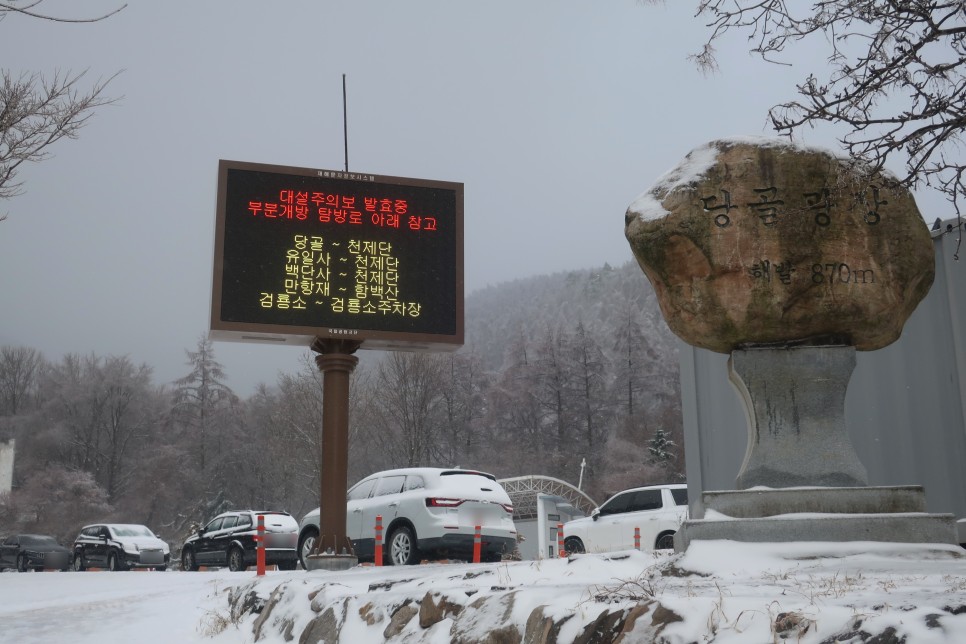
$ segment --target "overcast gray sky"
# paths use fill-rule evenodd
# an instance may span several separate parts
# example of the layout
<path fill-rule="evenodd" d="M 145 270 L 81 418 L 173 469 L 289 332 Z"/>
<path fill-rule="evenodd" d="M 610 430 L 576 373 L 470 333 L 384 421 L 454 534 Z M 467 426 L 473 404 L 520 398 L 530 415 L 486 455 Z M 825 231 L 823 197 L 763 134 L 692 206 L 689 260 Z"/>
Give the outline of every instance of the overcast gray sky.
<path fill-rule="evenodd" d="M 632 201 L 692 149 L 709 140 L 730 135 L 768 135 L 766 108 L 793 95 L 795 82 L 825 66 L 822 49 L 803 50 L 785 67 L 766 64 L 748 54 L 740 36 L 723 42 L 720 74 L 706 78 L 687 59 L 708 37 L 702 21 L 693 17 L 698 0 L 672 0 L 656 6 L 629 0 L 346 1 L 132 0 L 120 14 L 97 24 L 59 24 L 13 15 L 0 22 L 0 65 L 13 71 L 86 70 L 91 82 L 124 70 L 108 90 L 121 101 L 99 110 L 77 140 L 57 143 L 53 158 L 21 170 L 26 194 L 0 203 L 0 290 L 0 345 L 30 346 L 56 361 L 66 352 L 124 355 L 154 367 L 158 385 L 187 374 L 185 354 L 209 328 L 217 162 L 222 159 L 339 170 L 344 167 L 342 77 L 347 76 L 349 170 L 465 183 L 465 292 L 537 274 L 621 264 L 633 258 L 623 234 L 623 213 Z M 279 371 L 296 372 L 303 348 L 218 342 L 215 354 L 228 371 L 228 384 L 245 397 L 259 381 L 274 384 Z M 41 8 L 58 15 L 82 17 L 110 11 L 122 2 L 90 0 L 80 12 L 71 0 L 48 0 Z M 941 198 L 926 193 L 918 198 L 927 221 L 949 216 Z M 817 130 L 804 142 L 834 147 L 832 132 Z"/>

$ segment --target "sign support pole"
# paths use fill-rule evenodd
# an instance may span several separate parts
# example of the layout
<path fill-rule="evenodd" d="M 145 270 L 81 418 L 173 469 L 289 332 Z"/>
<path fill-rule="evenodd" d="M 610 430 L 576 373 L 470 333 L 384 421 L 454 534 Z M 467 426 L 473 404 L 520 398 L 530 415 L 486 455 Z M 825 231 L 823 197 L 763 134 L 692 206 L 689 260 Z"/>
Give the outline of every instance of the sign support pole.
<path fill-rule="evenodd" d="M 320 532 L 313 554 L 306 558 L 306 564 L 311 569 L 335 570 L 349 568 L 357 563 L 350 540 L 346 537 L 346 500 L 348 469 L 348 433 L 349 385 L 350 375 L 359 360 L 354 354 L 361 344 L 355 341 L 316 338 L 310 348 L 317 353 L 316 363 L 323 375 L 322 452 L 320 456 Z"/>

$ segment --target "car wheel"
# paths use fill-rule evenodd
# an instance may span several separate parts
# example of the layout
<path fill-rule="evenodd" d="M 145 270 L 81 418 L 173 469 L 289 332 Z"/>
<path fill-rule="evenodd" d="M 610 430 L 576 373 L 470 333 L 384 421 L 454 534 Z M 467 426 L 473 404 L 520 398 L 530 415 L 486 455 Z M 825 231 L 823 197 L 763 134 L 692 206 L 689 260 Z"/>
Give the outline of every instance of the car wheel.
<path fill-rule="evenodd" d="M 655 549 L 674 549 L 674 532 L 665 532 L 658 536 L 655 543 Z"/>
<path fill-rule="evenodd" d="M 18 572 L 28 572 L 27 556 L 24 554 L 20 554 L 17 558 L 17 568 Z"/>
<path fill-rule="evenodd" d="M 107 569 L 110 571 L 120 571 L 124 569 L 117 554 L 113 552 L 109 554 L 107 564 Z"/>
<path fill-rule="evenodd" d="M 405 526 L 399 526 L 389 537 L 388 543 L 389 547 L 389 561 L 391 565 L 411 565 L 416 564 L 419 560 L 419 554 L 416 548 L 416 541 L 415 536 L 412 530 Z"/>
<path fill-rule="evenodd" d="M 160 572 L 164 572 L 167 570 L 167 566 L 160 566 L 158 567 L 157 567 L 153 570 Z"/>
<path fill-rule="evenodd" d="M 245 570 L 244 556 L 242 550 L 237 547 L 232 547 L 228 554 L 228 567 L 230 571 L 237 572 Z"/>
<path fill-rule="evenodd" d="M 78 572 L 85 571 L 86 567 L 84 563 L 82 553 L 80 552 L 76 552 L 73 558 L 72 566 L 74 571 Z"/>
<path fill-rule="evenodd" d="M 307 570 L 306 557 L 311 554 L 315 546 L 315 542 L 318 537 L 318 531 L 314 529 L 307 529 L 300 538 L 299 549 L 299 557 L 302 567 Z"/>
<path fill-rule="evenodd" d="M 564 549 L 567 554 L 581 554 L 585 553 L 585 549 L 584 545 L 580 539 L 576 537 L 567 537 L 564 542 Z"/>
<path fill-rule="evenodd" d="M 197 571 L 199 567 L 196 561 L 193 551 L 189 548 L 183 550 L 181 555 L 182 569 L 185 571 Z"/>

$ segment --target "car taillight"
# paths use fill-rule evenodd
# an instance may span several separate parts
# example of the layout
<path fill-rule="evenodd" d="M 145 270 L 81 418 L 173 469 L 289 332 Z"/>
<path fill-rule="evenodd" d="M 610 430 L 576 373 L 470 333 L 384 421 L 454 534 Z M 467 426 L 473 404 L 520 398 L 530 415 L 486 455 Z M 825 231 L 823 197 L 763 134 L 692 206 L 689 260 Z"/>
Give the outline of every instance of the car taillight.
<path fill-rule="evenodd" d="M 501 504 L 501 507 L 507 512 L 512 515 L 513 511 L 513 506 L 510 504 Z"/>
<path fill-rule="evenodd" d="M 426 498 L 426 507 L 456 507 L 465 502 L 461 499 L 444 498 Z"/>

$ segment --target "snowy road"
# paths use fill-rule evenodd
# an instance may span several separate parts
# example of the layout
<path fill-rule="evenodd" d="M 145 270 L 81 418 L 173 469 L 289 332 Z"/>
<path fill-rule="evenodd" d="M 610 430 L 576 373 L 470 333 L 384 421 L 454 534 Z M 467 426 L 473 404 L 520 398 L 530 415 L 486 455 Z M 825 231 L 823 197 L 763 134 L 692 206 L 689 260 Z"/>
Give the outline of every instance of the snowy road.
<path fill-rule="evenodd" d="M 218 595 L 229 584 L 255 577 L 255 573 L 232 573 L 225 571 L 194 573 L 145 571 L 141 572 L 86 572 L 6 573 L 0 574 L 0 639 L 3 644 L 106 644 L 136 642 L 140 644 L 185 643 L 208 641 L 199 630 L 205 616 L 218 604 Z M 270 576 L 296 574 L 270 572 Z"/>
<path fill-rule="evenodd" d="M 384 642 L 450 644 L 455 633 L 475 642 L 492 629 L 510 627 L 522 635 L 533 615 L 553 621 L 561 641 L 572 641 L 608 611 L 618 613 L 652 602 L 674 618 L 661 623 L 661 636 L 668 642 L 707 642 L 731 644 L 785 640 L 805 644 L 821 644 L 832 641 L 867 641 L 854 637 L 890 634 L 910 644 L 961 644 L 966 641 L 966 555 L 961 548 L 931 544 L 895 544 L 872 542 L 770 544 L 696 541 L 685 554 L 626 552 L 603 555 L 580 555 L 566 559 L 493 564 L 434 564 L 411 567 L 359 567 L 340 572 L 270 572 L 262 579 L 253 572 L 130 572 L 0 573 L 0 644 L 240 644 L 254 641 L 255 613 L 230 608 L 227 591 L 236 588 L 236 596 L 275 602 L 259 644 L 286 644 L 332 608 L 345 617 L 340 634 L 348 644 Z M 429 623 L 414 615 L 389 629 L 393 615 L 403 606 L 421 606 L 427 599 L 457 608 L 448 617 Z M 654 641 L 651 618 L 626 624 L 631 642 Z"/>

